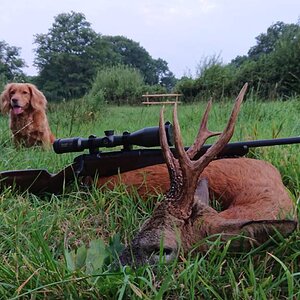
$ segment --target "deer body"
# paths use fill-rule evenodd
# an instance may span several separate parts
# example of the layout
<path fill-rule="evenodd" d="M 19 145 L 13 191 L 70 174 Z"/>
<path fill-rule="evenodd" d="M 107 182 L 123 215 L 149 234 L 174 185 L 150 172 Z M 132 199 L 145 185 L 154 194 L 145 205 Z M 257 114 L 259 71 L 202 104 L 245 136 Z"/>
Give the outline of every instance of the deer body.
<path fill-rule="evenodd" d="M 282 182 L 281 176 L 277 169 L 269 163 L 259 160 L 247 158 L 225 158 L 212 161 L 198 178 L 208 178 L 208 183 L 210 199 L 216 199 L 219 203 L 222 209 L 219 215 L 226 219 L 234 218 L 238 218 L 254 220 L 265 219 L 278 219 L 283 214 L 290 212 L 293 207 L 293 204 Z M 97 184 L 99 187 L 105 185 L 111 189 L 121 183 L 130 189 L 136 190 L 141 197 L 143 198 L 160 193 L 166 193 L 170 186 L 170 180 L 168 174 L 168 170 L 166 164 L 160 164 L 112 176 L 99 178 Z"/>
<path fill-rule="evenodd" d="M 184 149 L 177 117 L 177 106 L 174 107 L 174 140 L 177 157 L 176 159 L 169 148 L 164 128 L 163 111 L 160 116 L 160 141 L 166 164 L 143 169 L 149 173 L 145 180 L 152 185 L 157 181 L 157 187 L 165 192 L 163 201 L 156 206 L 151 217 L 144 224 L 130 244 L 123 252 L 120 257 L 121 263 L 138 265 L 148 263 L 152 264 L 157 263 L 162 252 L 167 262 L 174 259 L 181 247 L 187 252 L 193 245 L 198 244 L 199 250 L 206 251 L 207 245 L 202 240 L 217 234 L 225 241 L 232 237 L 244 236 L 244 238 L 234 239 L 231 243 L 232 248 L 244 249 L 265 242 L 274 232 L 280 232 L 284 237 L 292 232 L 298 223 L 293 219 L 293 203 L 284 187 L 279 172 L 271 165 L 265 162 L 246 158 L 214 160 L 231 138 L 238 113 L 247 85 L 245 85 L 237 98 L 227 125 L 222 133 L 215 133 L 207 130 L 207 121 L 211 103 L 209 103 L 203 116 L 198 134 L 194 143 L 186 152 Z M 203 145 L 206 139 L 215 135 L 221 135 L 218 139 L 206 153 L 197 160 L 192 160 Z M 218 212 L 209 205 L 209 198 L 214 198 L 220 201 L 222 211 Z M 135 178 L 137 170 L 123 174 L 123 182 Z M 131 184 L 140 182 L 126 182 Z"/>
<path fill-rule="evenodd" d="M 269 163 L 259 160 L 247 158 L 226 158 L 212 161 L 204 170 L 199 179 L 207 178 L 209 190 L 209 198 L 214 199 L 218 202 L 221 208 L 219 212 L 210 208 L 204 212 L 190 223 L 188 223 L 182 228 L 181 241 L 182 247 L 187 251 L 200 241 L 210 235 L 225 233 L 230 237 L 235 234 L 239 234 L 244 224 L 255 224 L 251 221 L 268 221 L 271 225 L 270 221 L 287 220 L 293 220 L 284 222 L 280 221 L 276 224 L 277 228 L 281 225 L 290 227 L 291 231 L 297 224 L 293 221 L 294 209 L 294 205 L 282 181 L 281 176 L 277 169 Z M 143 197 L 160 193 L 166 193 L 170 186 L 170 180 L 168 176 L 168 170 L 166 164 L 161 164 L 123 173 L 117 176 L 112 176 L 98 179 L 98 186 L 106 184 L 110 189 L 121 183 L 130 188 L 134 189 Z M 149 233 L 149 239 L 157 236 L 156 233 Z M 151 223 L 147 225 L 151 228 L 156 228 L 155 224 Z M 205 245 L 201 245 L 200 250 L 206 250 Z M 173 231 L 169 229 L 169 235 Z M 176 236 L 172 235 L 176 242 Z M 172 224 L 173 220 L 168 220 Z M 264 239 L 269 238 L 265 235 Z"/>

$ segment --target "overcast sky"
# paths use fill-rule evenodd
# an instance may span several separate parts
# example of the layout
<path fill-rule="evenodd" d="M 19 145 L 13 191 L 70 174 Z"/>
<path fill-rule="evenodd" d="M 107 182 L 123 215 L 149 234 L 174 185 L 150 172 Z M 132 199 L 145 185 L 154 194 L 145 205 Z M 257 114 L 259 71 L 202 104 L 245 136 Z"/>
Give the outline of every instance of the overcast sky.
<path fill-rule="evenodd" d="M 170 69 L 178 78 L 187 73 L 195 74 L 197 64 L 206 56 L 219 55 L 225 64 L 237 56 L 246 54 L 250 47 L 256 44 L 255 37 L 266 30 L 269 26 L 278 21 L 282 21 L 286 23 L 297 23 L 300 16 L 300 0 L 161 0 L 6 0 L 0 0 L 0 40 L 6 41 L 9 45 L 21 47 L 21 56 L 26 62 L 29 67 L 23 70 L 31 76 L 37 73 L 32 65 L 34 57 L 34 35 L 48 32 L 54 21 L 54 17 L 60 13 L 73 11 L 83 13 L 95 31 L 104 35 L 122 35 L 137 42 L 148 51 L 153 58 L 161 58 L 167 61 Z"/>

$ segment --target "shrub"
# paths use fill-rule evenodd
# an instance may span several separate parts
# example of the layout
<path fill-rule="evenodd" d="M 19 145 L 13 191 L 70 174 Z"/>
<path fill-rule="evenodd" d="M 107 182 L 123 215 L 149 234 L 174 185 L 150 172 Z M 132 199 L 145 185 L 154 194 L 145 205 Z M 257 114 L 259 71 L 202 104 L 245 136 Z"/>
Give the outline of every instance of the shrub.
<path fill-rule="evenodd" d="M 144 80 L 141 74 L 137 69 L 131 68 L 127 66 L 120 65 L 118 66 L 108 67 L 104 69 L 98 71 L 97 75 L 94 81 L 90 92 L 88 97 L 92 97 L 95 101 L 104 101 L 110 104 L 135 104 L 140 101 L 141 95 L 145 85 Z"/>
<path fill-rule="evenodd" d="M 196 86 L 195 81 L 195 80 L 189 77 L 184 77 L 178 81 L 175 87 L 175 92 L 183 94 L 183 96 L 182 101 L 186 102 L 190 102 L 194 100 L 200 92 L 199 87 Z"/>
<path fill-rule="evenodd" d="M 4 89 L 5 85 L 7 81 L 6 76 L 5 78 L 4 74 L 0 74 L 0 95 L 1 93 Z"/>
<path fill-rule="evenodd" d="M 232 93 L 234 78 L 234 68 L 229 65 L 223 65 L 222 60 L 215 56 L 205 58 L 198 64 L 197 71 L 197 78 L 195 79 L 184 77 L 177 83 L 176 87 L 176 91 L 184 94 L 183 101 L 188 102 L 196 100 L 199 98 L 206 98 L 213 97 L 217 100 L 220 100 L 224 97 L 226 97 Z"/>
<path fill-rule="evenodd" d="M 155 84 L 157 85 L 145 85 L 142 89 L 142 94 L 147 94 L 145 93 L 152 94 L 160 94 L 167 93 L 167 88 L 159 84 Z"/>

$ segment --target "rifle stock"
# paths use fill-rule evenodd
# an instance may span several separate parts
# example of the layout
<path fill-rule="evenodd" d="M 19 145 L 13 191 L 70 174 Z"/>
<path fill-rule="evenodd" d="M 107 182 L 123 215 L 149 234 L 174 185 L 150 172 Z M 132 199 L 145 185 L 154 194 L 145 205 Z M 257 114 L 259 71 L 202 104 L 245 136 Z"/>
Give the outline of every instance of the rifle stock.
<path fill-rule="evenodd" d="M 43 169 L 30 169 L 26 170 L 6 171 L 0 172 L 0 190 L 4 190 L 6 188 L 11 186 L 16 188 L 21 191 L 28 191 L 34 194 L 38 194 L 49 193 L 59 194 L 63 193 L 65 186 L 70 183 L 76 179 L 76 164 L 71 164 L 73 165 L 68 166 L 59 172 L 55 174 L 50 174 L 47 170 Z"/>
<path fill-rule="evenodd" d="M 15 171 L 6 171 L 0 172 L 0 190 L 4 190 L 8 186 L 13 186 L 22 191 L 28 191 L 35 194 L 51 193 L 60 194 L 64 191 L 65 186 L 74 181 L 79 177 L 89 176 L 93 177 L 96 175 L 99 177 L 109 176 L 153 165 L 164 163 L 164 158 L 160 149 L 137 149 L 135 150 L 126 150 L 107 152 L 102 152 L 90 154 L 82 154 L 75 158 L 73 163 L 56 174 L 52 174 L 44 169 L 23 170 Z M 300 137 L 287 138 L 267 140 L 261 140 L 231 143 L 227 144 L 221 153 L 215 158 L 240 157 L 246 155 L 251 148 L 300 143 Z M 195 159 L 204 154 L 211 145 L 204 145 L 196 155 Z M 173 153 L 176 155 L 174 148 L 172 148 Z"/>

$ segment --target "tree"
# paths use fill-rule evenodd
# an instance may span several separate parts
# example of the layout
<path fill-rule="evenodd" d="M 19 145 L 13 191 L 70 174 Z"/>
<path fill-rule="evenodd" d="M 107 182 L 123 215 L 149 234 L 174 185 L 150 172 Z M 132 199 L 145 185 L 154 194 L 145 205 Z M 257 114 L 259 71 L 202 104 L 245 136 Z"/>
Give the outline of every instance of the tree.
<path fill-rule="evenodd" d="M 161 59 L 156 60 L 151 57 L 147 51 L 136 42 L 121 36 L 102 36 L 93 30 L 90 23 L 86 21 L 85 16 L 81 13 L 70 12 L 57 15 L 47 34 L 39 34 L 35 36 L 35 44 L 37 44 L 35 51 L 36 55 L 34 63 L 39 68 L 39 75 L 36 80 L 36 84 L 43 90 L 48 98 L 54 98 L 59 99 L 64 98 L 79 97 L 85 94 L 89 89 L 98 71 L 107 67 L 123 65 L 135 68 L 140 71 L 144 78 L 146 83 L 152 85 L 158 83 L 169 89 L 175 84 L 175 76 L 169 71 L 167 63 Z"/>
<path fill-rule="evenodd" d="M 106 42 L 101 39 L 100 35 L 93 30 L 90 23 L 86 21 L 85 16 L 81 13 L 72 12 L 70 13 L 63 13 L 56 16 L 53 24 L 47 34 L 39 34 L 35 36 L 35 44 L 37 44 L 35 61 L 34 61 L 40 72 L 37 83 L 50 98 L 69 98 L 82 96 L 89 88 L 99 66 L 108 62 L 114 55 Z"/>
<path fill-rule="evenodd" d="M 156 59 L 158 60 L 155 60 L 156 69 L 156 73 L 158 78 L 158 83 L 170 91 L 176 84 L 177 81 L 173 73 L 169 70 L 168 65 L 168 63 L 164 60 L 160 58 Z"/>
<path fill-rule="evenodd" d="M 228 65 L 224 65 L 220 62 L 218 57 L 205 58 L 198 67 L 197 73 L 198 79 L 184 78 L 177 83 L 177 90 L 184 94 L 184 100 L 189 101 L 190 97 L 195 98 L 204 95 L 227 96 L 233 96 L 244 82 L 248 82 L 252 91 L 255 91 L 255 95 L 265 99 L 284 98 L 300 94 L 300 21 L 296 24 L 286 24 L 282 22 L 278 22 L 272 25 L 268 28 L 266 33 L 262 33 L 256 38 L 257 44 L 248 50 L 248 55 L 238 56 L 234 59 Z"/>
<path fill-rule="evenodd" d="M 278 22 L 268 28 L 266 33 L 260 34 L 257 38 L 257 44 L 249 50 L 248 60 L 241 64 L 240 68 L 237 73 L 237 78 L 252 78 L 252 85 L 261 97 L 267 98 L 284 97 L 299 94 L 300 90 L 300 71 L 299 67 L 300 51 L 300 28 L 299 24 L 286 24 L 282 22 Z"/>
<path fill-rule="evenodd" d="M 300 58 L 300 27 L 299 25 L 296 34 L 294 29 L 292 29 L 292 32 L 286 32 L 277 44 L 274 52 L 269 55 L 269 59 L 271 67 L 272 72 L 267 73 L 269 74 L 268 81 L 276 83 L 276 94 L 288 96 L 291 96 L 296 94 L 300 95 L 300 68 L 299 64 Z"/>
<path fill-rule="evenodd" d="M 248 53 L 249 58 L 254 59 L 258 59 L 260 55 L 265 54 L 269 54 L 274 51 L 278 42 L 282 37 L 292 39 L 296 34 L 299 28 L 298 24 L 286 24 L 283 22 L 277 22 L 268 28 L 266 33 L 262 33 L 256 37 L 257 44 L 255 46 L 251 47 Z"/>
<path fill-rule="evenodd" d="M 14 46 L 10 46 L 4 41 L 0 41 L 0 75 L 5 78 L 1 78 L 4 79 L 8 81 L 21 80 L 25 78 L 25 75 L 21 69 L 25 67 L 26 66 L 25 61 L 21 58 L 20 57 L 20 48 Z"/>
<path fill-rule="evenodd" d="M 174 86 L 175 78 L 172 72 L 170 72 L 168 67 L 167 62 L 160 58 L 156 60 L 152 58 L 148 52 L 136 42 L 123 36 L 103 36 L 103 39 L 108 42 L 111 46 L 112 50 L 118 55 L 120 59 L 122 64 L 138 69 L 144 77 L 146 84 L 152 85 L 157 84 L 170 85 L 170 84 Z"/>

